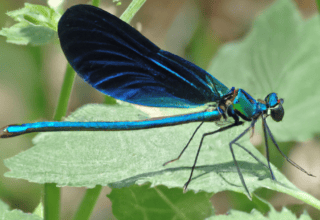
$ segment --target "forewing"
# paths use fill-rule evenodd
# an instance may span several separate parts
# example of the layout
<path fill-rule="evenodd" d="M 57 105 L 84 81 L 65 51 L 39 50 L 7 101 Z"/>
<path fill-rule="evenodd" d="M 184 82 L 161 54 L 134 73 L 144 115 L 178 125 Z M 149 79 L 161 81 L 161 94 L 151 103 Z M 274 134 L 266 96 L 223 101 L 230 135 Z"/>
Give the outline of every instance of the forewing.
<path fill-rule="evenodd" d="M 202 105 L 208 102 L 218 101 L 222 95 L 227 93 L 229 89 L 201 68 L 187 61 L 182 58 L 160 49 L 154 44 L 129 25 L 111 14 L 96 7 L 88 5 L 79 5 L 69 8 L 61 18 L 58 25 L 58 33 L 62 49 L 70 64 L 81 77 L 92 86 L 98 90 L 117 99 L 136 104 L 159 107 L 190 107 Z"/>

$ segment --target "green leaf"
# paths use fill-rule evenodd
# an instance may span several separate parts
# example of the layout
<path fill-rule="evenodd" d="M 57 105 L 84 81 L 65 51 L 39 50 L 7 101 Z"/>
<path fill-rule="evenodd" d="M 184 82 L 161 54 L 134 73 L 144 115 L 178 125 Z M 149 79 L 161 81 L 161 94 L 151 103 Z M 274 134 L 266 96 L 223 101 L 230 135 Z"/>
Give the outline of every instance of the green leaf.
<path fill-rule="evenodd" d="M 6 212 L 10 211 L 9 210 L 9 205 L 8 205 L 4 202 L 1 200 L 0 201 L 0 219 L 6 219 L 4 217 Z"/>
<path fill-rule="evenodd" d="M 231 210 L 225 215 L 219 215 L 210 217 L 205 220 L 237 220 L 241 219 L 252 220 L 266 220 L 269 218 L 262 216 L 264 215 L 254 209 L 250 212 L 252 213 L 248 213 L 236 210 Z M 291 219 L 287 219 L 285 220 L 289 220 Z"/>
<path fill-rule="evenodd" d="M 8 28 L 1 28 L 0 35 L 7 37 L 7 42 L 18 44 L 23 44 L 40 45 L 45 44 L 52 40 L 57 30 L 57 25 L 61 15 L 52 9 L 44 6 L 25 3 L 25 7 L 21 9 L 13 11 L 7 13 L 8 16 L 12 17 L 15 21 L 20 22 Z"/>
<path fill-rule="evenodd" d="M 311 220 L 311 218 L 307 213 L 303 213 L 300 217 L 301 218 L 297 218 L 296 215 L 291 212 L 286 208 L 285 207 L 280 211 L 282 212 L 277 212 L 270 204 L 271 210 L 268 214 L 268 217 L 266 217 L 255 209 L 250 213 L 243 212 L 235 210 L 231 210 L 228 214 L 229 215 L 223 215 L 213 216 L 205 220 L 231 220 L 233 219 L 236 220 L 240 219 L 253 220 L 277 220 L 281 219 L 290 220 L 299 220 L 297 219 L 304 220 Z"/>
<path fill-rule="evenodd" d="M 41 220 L 44 218 L 41 218 L 37 215 L 32 214 L 24 213 L 20 210 L 14 210 L 10 211 L 5 214 L 5 218 L 3 219 L 8 220 L 15 220 L 19 219 L 28 220 Z"/>
<path fill-rule="evenodd" d="M 265 213 L 264 212 L 262 213 L 255 209 L 252 209 L 250 213 L 245 212 L 237 210 L 230 210 L 226 215 L 212 216 L 206 219 L 207 220 L 229 220 L 234 219 L 261 220 L 276 220 L 280 219 L 291 220 L 296 220 L 298 219 L 294 213 L 293 213 L 285 207 L 279 212 L 276 211 L 272 205 L 268 202 L 260 198 L 256 197 L 255 196 L 255 200 L 260 202 L 259 203 L 264 206 L 268 206 L 269 212 Z M 311 218 L 307 212 L 306 211 L 300 216 L 299 220 L 311 220 Z"/>
<path fill-rule="evenodd" d="M 199 123 L 192 123 L 185 125 L 136 131 L 108 132 L 56 132 L 39 134 L 34 140 L 34 147 L 5 161 L 5 165 L 11 170 L 5 176 L 19 178 L 39 183 L 56 183 L 61 186 L 82 186 L 93 187 L 98 184 L 103 186 L 107 185 L 117 188 L 128 187 L 134 184 L 151 183 L 151 187 L 162 185 L 169 187 L 182 187 L 187 180 L 203 133 L 210 132 L 217 129 L 214 123 L 207 123 L 201 128 L 180 160 L 163 167 L 162 163 L 177 157 L 193 133 Z M 287 0 L 280 0 L 259 17 L 250 35 L 242 42 L 229 45 L 223 48 L 212 67 L 213 72 L 223 74 L 216 78 L 229 82 L 233 81 L 250 93 L 280 90 L 278 94 L 286 99 L 285 106 L 288 110 L 282 123 L 282 131 L 276 129 L 272 130 L 285 139 L 301 139 L 312 136 L 312 131 L 318 131 L 319 117 L 315 117 L 312 122 L 309 117 L 316 114 L 319 103 L 315 99 L 319 93 L 316 85 L 319 75 L 315 75 L 318 59 L 319 43 L 314 40 L 319 38 L 320 29 L 315 27 L 318 20 L 314 19 L 304 22 L 291 2 Z M 232 159 L 228 143 L 240 134 L 248 125 L 242 126 L 205 138 L 189 190 L 202 191 L 213 193 L 228 190 L 245 193 Z M 239 143 L 255 155 L 259 162 L 239 147 L 234 146 L 235 154 L 247 185 L 250 192 L 262 187 L 288 194 L 320 209 L 320 202 L 308 194 L 299 190 L 291 183 L 272 165 L 277 182 L 271 180 L 269 171 L 264 164 L 266 160 L 250 143 L 248 136 L 242 138 Z M 115 105 L 106 107 L 102 105 L 89 105 L 78 110 L 67 119 L 73 121 L 116 121 L 145 119 L 147 115 L 130 105 Z M 296 121 L 301 122 L 302 118 L 308 122 L 310 128 L 306 129 Z M 305 74 L 303 80 L 298 77 L 302 68 Z M 304 57 L 293 52 L 304 50 Z M 296 120 L 288 124 L 294 114 Z M 296 110 L 302 103 L 305 108 Z M 285 29 L 284 33 L 278 33 L 279 29 Z M 295 95 L 294 102 L 291 97 L 291 93 Z M 294 106 L 292 102 L 300 104 Z"/>
<path fill-rule="evenodd" d="M 209 69 L 210 73 L 230 87 L 234 86 L 245 90 L 256 98 L 264 99 L 266 95 L 272 92 L 278 93 L 278 96 L 284 99 L 285 116 L 282 122 L 277 123 L 270 120 L 269 124 L 272 131 L 279 141 L 302 141 L 313 137 L 315 133 L 320 133 L 320 118 L 318 115 L 320 108 L 319 95 L 320 97 L 320 76 L 319 72 L 320 66 L 320 32 L 319 15 L 315 16 L 311 19 L 304 21 L 294 4 L 292 0 L 278 0 L 268 9 L 257 18 L 248 36 L 242 41 L 225 45 L 218 53 Z"/>
<path fill-rule="evenodd" d="M 48 7 L 40 5 L 36 5 L 27 3 L 25 3 L 25 7 L 21 9 L 9 12 L 7 12 L 7 15 L 13 18 L 15 21 L 20 22 L 25 21 L 30 23 L 30 24 L 43 26 L 51 29 L 55 31 L 57 31 L 57 25 L 61 15 L 52 9 Z"/>
<path fill-rule="evenodd" d="M 36 46 L 45 44 L 52 40 L 55 36 L 55 32 L 48 28 L 47 27 L 31 25 L 25 22 L 21 22 L 16 24 L 9 28 L 4 28 L 0 31 L 0 35 L 7 37 L 7 42 L 21 45 L 25 45 L 30 44 Z"/>
<path fill-rule="evenodd" d="M 39 134 L 33 141 L 35 146 L 30 149 L 19 154 L 12 158 L 5 160 L 5 164 L 10 170 L 4 176 L 16 178 L 20 178 L 39 183 L 56 183 L 60 186 L 79 186 L 93 187 L 98 184 L 104 186 L 108 185 L 115 188 L 127 187 L 136 183 L 140 184 L 151 181 L 152 187 L 160 184 L 169 187 L 182 187 L 188 178 L 202 134 L 217 129 L 214 123 L 205 123 L 198 132 L 188 149 L 184 153 L 180 160 L 163 167 L 162 163 L 177 157 L 190 138 L 199 123 L 191 123 L 185 125 L 134 131 L 86 132 L 53 132 Z M 208 136 L 204 141 L 189 190 L 200 190 L 212 193 L 228 190 L 245 193 L 232 159 L 228 143 L 245 129 L 244 125 L 216 135 Z M 272 167 L 279 183 L 271 180 L 269 170 L 262 164 L 254 159 L 247 153 L 238 147 L 234 147 L 236 157 L 250 192 L 260 187 L 264 187 L 291 195 L 316 207 L 320 207 L 320 202 L 311 196 L 299 190 L 282 175 L 276 168 Z M 145 119 L 147 115 L 128 104 L 106 106 L 105 105 L 88 105 L 79 109 L 66 119 L 72 121 L 116 121 Z M 248 138 L 244 138 L 239 142 L 250 151 L 262 162 L 267 160 L 251 145 Z"/>
<path fill-rule="evenodd" d="M 123 219 L 128 220 L 139 219 L 151 219 L 155 220 L 170 219 L 182 219 L 184 220 L 203 219 L 211 215 L 213 211 L 211 202 L 209 200 L 212 194 L 203 192 L 196 193 L 192 192 L 183 193 L 183 190 L 178 188 L 173 188 L 169 189 L 164 186 L 158 186 L 151 189 L 149 184 L 139 186 L 136 185 L 120 189 L 113 189 L 111 193 L 108 196 L 112 203 L 113 210 L 113 215 L 119 220 Z"/>
<path fill-rule="evenodd" d="M 41 220 L 44 218 L 41 218 L 37 215 L 32 214 L 24 213 L 20 210 L 9 210 L 9 206 L 7 204 L 0 200 L 0 219 L 7 220 L 15 220 L 19 219 L 28 220 Z"/>
<path fill-rule="evenodd" d="M 33 214 L 38 216 L 42 218 L 43 218 L 44 215 L 43 206 L 42 202 L 40 202 L 33 213 Z"/>

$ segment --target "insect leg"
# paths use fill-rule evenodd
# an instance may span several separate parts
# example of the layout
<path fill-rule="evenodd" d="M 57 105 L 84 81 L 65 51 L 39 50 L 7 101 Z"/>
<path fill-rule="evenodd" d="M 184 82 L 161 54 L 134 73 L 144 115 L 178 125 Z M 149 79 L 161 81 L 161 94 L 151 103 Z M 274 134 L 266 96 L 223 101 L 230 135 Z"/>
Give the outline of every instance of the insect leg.
<path fill-rule="evenodd" d="M 203 124 L 205 122 L 201 122 L 195 130 L 188 142 L 181 152 L 177 158 L 171 160 L 166 162 L 166 163 L 163 164 L 163 166 L 165 166 L 170 163 L 175 161 L 179 160 L 182 155 L 189 145 L 196 133 Z"/>
<path fill-rule="evenodd" d="M 270 161 L 269 149 L 268 144 L 268 139 L 266 129 L 265 117 L 263 115 L 262 117 L 262 124 L 264 136 L 265 142 L 266 154 L 268 165 L 268 167 L 270 171 L 271 176 L 273 180 L 276 180 L 272 170 L 271 168 Z"/>
<path fill-rule="evenodd" d="M 247 187 L 244 180 L 243 176 L 241 172 L 237 161 L 235 157 L 232 145 L 234 144 L 248 132 L 255 124 L 257 120 L 253 120 L 250 126 L 246 129 L 237 137 L 232 141 L 229 143 L 230 151 L 231 151 L 234 162 L 237 169 L 238 174 L 240 178 L 241 182 L 245 189 L 250 199 L 251 197 L 251 196 Z"/>
<path fill-rule="evenodd" d="M 315 176 L 311 174 L 306 171 L 301 167 L 293 161 L 286 156 L 281 150 L 275 140 L 266 122 L 265 118 L 262 118 L 263 121 L 265 126 L 264 126 L 268 133 L 272 141 L 276 147 L 277 149 L 286 160 L 295 167 L 301 171 L 307 174 L 307 175 L 315 177 Z"/>
<path fill-rule="evenodd" d="M 192 167 L 190 175 L 188 180 L 184 185 L 183 189 L 186 191 L 188 186 L 191 181 L 192 177 L 197 161 L 202 145 L 203 141 L 206 136 L 221 132 L 229 129 L 233 127 L 238 126 L 243 124 L 243 122 L 238 122 L 225 127 L 223 127 L 215 131 L 206 133 L 202 135 L 202 136 L 198 149 L 193 166 Z"/>

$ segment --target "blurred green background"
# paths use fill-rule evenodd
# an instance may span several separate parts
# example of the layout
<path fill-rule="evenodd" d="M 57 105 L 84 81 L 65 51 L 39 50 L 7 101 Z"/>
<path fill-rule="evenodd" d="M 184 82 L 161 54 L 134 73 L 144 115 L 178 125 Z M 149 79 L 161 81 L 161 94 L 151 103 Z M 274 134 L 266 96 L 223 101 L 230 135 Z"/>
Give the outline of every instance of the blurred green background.
<path fill-rule="evenodd" d="M 162 48 L 185 58 L 206 69 L 209 63 L 221 45 L 228 42 L 240 39 L 249 32 L 253 21 L 258 14 L 274 1 L 268 0 L 148 0 L 130 23 L 152 41 Z M 46 120 L 52 119 L 67 62 L 62 53 L 57 39 L 50 44 L 41 47 L 23 46 L 5 43 L 5 37 L 0 37 L 0 112 L 0 125 L 4 126 L 8 124 Z M 0 193 L 1 199 L 7 203 L 13 208 L 17 208 L 27 212 L 32 212 L 39 203 L 42 193 L 42 186 L 22 180 L 6 178 L 2 175 L 8 170 L 2 162 L 0 166 Z M 314 155 L 320 154 L 319 141 L 315 139 L 304 143 L 280 143 L 280 147 L 296 162 L 318 177 L 320 163 Z M 305 178 L 304 174 L 287 164 L 276 154 L 271 153 L 272 163 L 279 167 L 291 181 L 301 189 L 320 199 L 319 183 L 316 178 Z M 86 103 L 100 103 L 104 102 L 104 96 L 92 88 L 77 77 L 69 105 L 69 113 Z M 212 201 L 218 213 L 225 213 L 230 207 L 248 211 L 251 209 L 246 196 L 228 192 L 223 192 L 213 196 Z M 261 190 L 258 195 L 264 195 L 279 211 L 282 206 L 288 206 L 297 213 L 306 208 L 315 219 L 320 216 L 317 211 L 288 196 L 266 190 Z M 64 187 L 62 191 L 62 219 L 70 219 L 79 204 L 74 201 L 81 201 L 85 188 L 78 188 Z M 31 140 L 34 134 L 30 134 L 19 137 L 1 140 L 1 161 L 27 149 L 20 146 L 31 146 Z M 25 2 L 45 5 L 47 1 L 24 1 L 20 0 L 10 1 L 0 0 L 0 27 L 9 27 L 15 22 L 6 15 L 5 12 L 22 8 Z M 111 204 L 105 195 L 111 191 L 106 186 L 101 194 L 91 219 L 112 219 Z M 304 18 L 310 17 L 317 12 L 316 3 L 312 0 L 295 0 Z M 119 17 L 131 1 L 122 0 L 122 5 L 118 6 L 110 0 L 101 0 L 101 7 Z M 257 134 L 250 140 L 263 152 L 262 138 Z M 76 4 L 89 2 L 72 0 L 67 2 L 63 7 L 67 8 Z"/>

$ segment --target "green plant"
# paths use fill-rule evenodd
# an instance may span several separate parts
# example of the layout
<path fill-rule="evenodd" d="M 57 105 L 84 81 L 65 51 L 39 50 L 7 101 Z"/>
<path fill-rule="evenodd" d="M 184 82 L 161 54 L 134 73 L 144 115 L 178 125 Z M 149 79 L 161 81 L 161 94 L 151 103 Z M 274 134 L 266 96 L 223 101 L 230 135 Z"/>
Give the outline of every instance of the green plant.
<path fill-rule="evenodd" d="M 111 186 L 113 190 L 109 197 L 113 203 L 113 214 L 120 219 L 203 219 L 207 217 L 231 219 L 235 216 L 239 219 L 248 218 L 257 219 L 270 210 L 269 217 L 295 219 L 286 209 L 278 213 L 264 201 L 253 194 L 254 211 L 250 214 L 234 211 L 228 216 L 215 216 L 209 198 L 215 193 L 228 190 L 245 194 L 226 144 L 244 130 L 243 126 L 206 139 L 198 161 L 193 180 L 189 186 L 189 192 L 183 194 L 181 188 L 188 177 L 191 163 L 194 159 L 194 153 L 199 143 L 200 135 L 196 136 L 191 145 L 180 160 L 164 168 L 160 165 L 179 154 L 194 130 L 194 125 L 184 125 L 175 127 L 153 129 L 144 131 L 108 132 L 73 132 L 43 133 L 34 138 L 34 147 L 11 158 L 5 160 L 5 165 L 11 170 L 5 176 L 25 179 L 29 181 L 45 184 L 46 189 L 45 210 L 45 219 L 56 219 L 60 217 L 48 213 L 58 213 L 59 192 L 55 185 L 64 186 L 78 186 L 95 187 L 88 192 L 76 215 L 78 219 L 87 219 L 93 207 L 102 186 Z M 269 123 L 278 141 L 300 141 L 312 137 L 314 133 L 319 132 L 319 121 L 314 110 L 320 107 L 317 101 L 320 92 L 317 85 L 319 78 L 317 61 L 320 54 L 318 16 L 304 22 L 290 0 L 279 0 L 262 14 L 256 21 L 251 32 L 243 41 L 225 45 L 214 59 L 209 69 L 210 73 L 227 85 L 243 88 L 255 97 L 263 98 L 268 92 L 277 91 L 285 100 L 286 114 L 284 123 Z M 2 30 L 0 34 L 7 36 L 9 42 L 25 44 L 42 44 L 49 41 L 53 38 L 59 16 L 58 12 L 46 7 L 26 4 L 25 9 L 7 13 L 16 19 L 19 23 L 11 28 Z M 320 201 L 297 188 L 291 183 L 273 166 L 278 183 L 271 181 L 269 173 L 265 166 L 240 149 L 235 149 L 236 156 L 251 193 L 262 187 L 288 194 L 320 210 Z M 149 116 L 129 104 L 105 105 L 88 105 L 79 109 L 66 119 L 72 121 L 85 121 L 136 120 Z M 74 77 L 73 70 L 69 66 L 54 119 L 59 121 L 65 114 Z M 262 162 L 266 159 L 247 141 L 240 142 Z M 208 122 L 199 133 L 212 131 L 216 126 Z M 163 110 L 164 114 L 178 113 L 178 110 Z M 304 114 L 304 118 L 297 118 L 296 113 Z M 304 212 L 303 217 L 309 219 L 308 215 Z M 306 108 L 307 104 L 312 104 L 312 108 Z M 40 37 L 34 34 L 44 33 Z M 201 191 L 195 194 L 192 190 Z M 14 213 L 7 211 L 8 216 Z M 40 217 L 34 215 L 35 220 Z"/>

